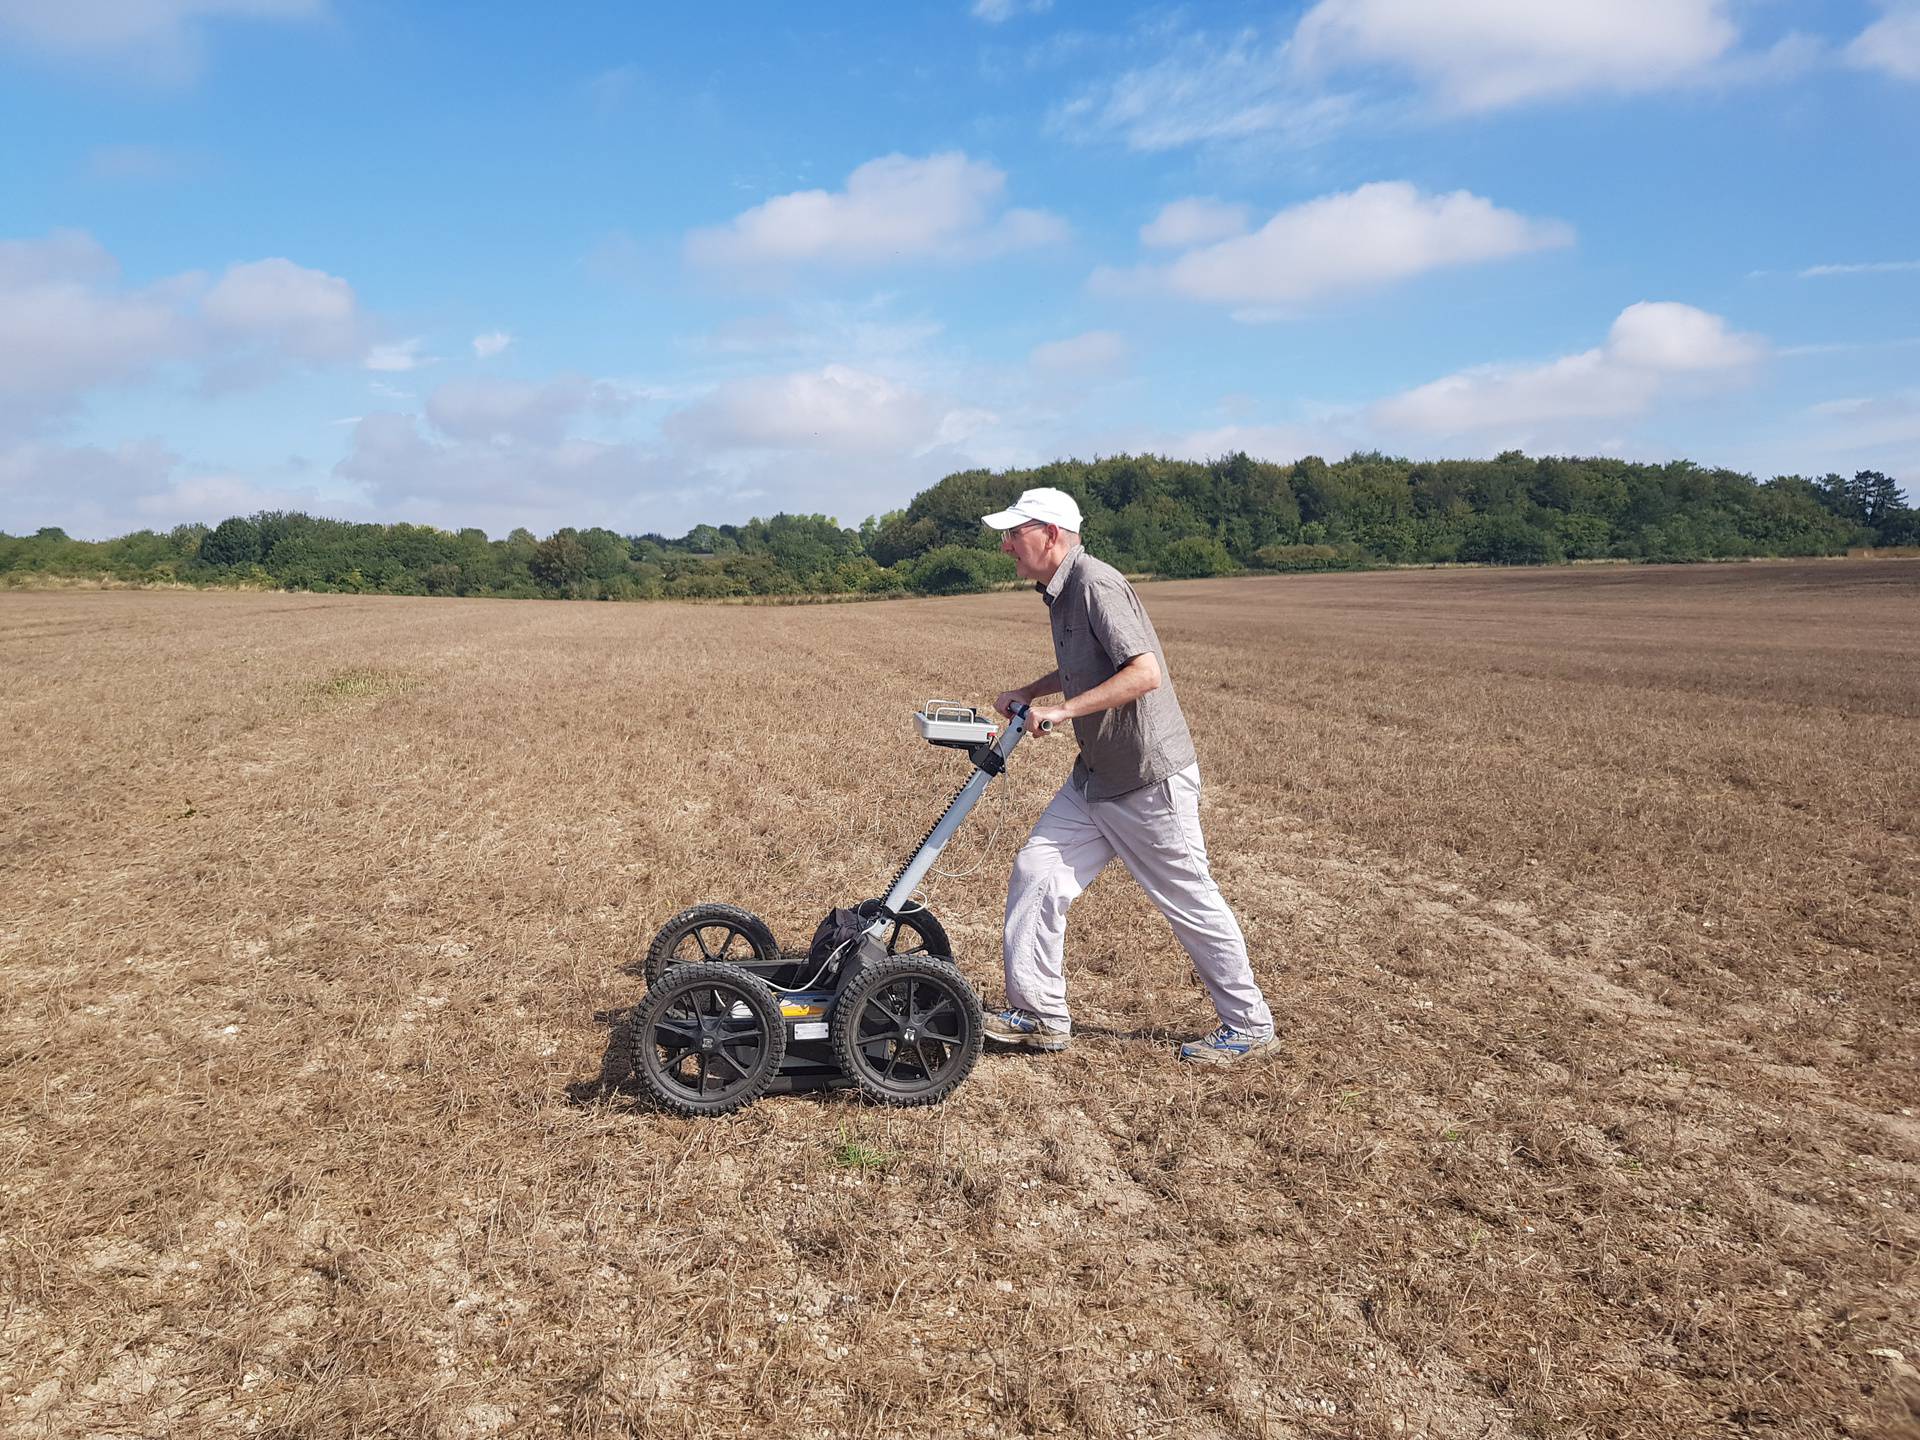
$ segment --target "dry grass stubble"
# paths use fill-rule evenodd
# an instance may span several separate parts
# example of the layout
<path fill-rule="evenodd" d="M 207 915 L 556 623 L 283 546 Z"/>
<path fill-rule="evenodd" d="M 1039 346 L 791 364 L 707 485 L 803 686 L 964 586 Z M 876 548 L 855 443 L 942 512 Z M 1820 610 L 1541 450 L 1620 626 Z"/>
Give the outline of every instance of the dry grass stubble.
<path fill-rule="evenodd" d="M 912 740 L 904 712 L 927 694 L 987 695 L 1046 667 L 1045 630 L 1030 595 L 794 610 L 115 593 L 0 598 L 4 1017 L 0 1427 L 17 1434 L 706 1434 L 769 1426 L 795 1434 L 1862 1435 L 1899 1425 L 1915 1375 L 1916 981 L 1920 565 L 1889 563 L 1529 575 L 1403 575 L 1157 586 L 1146 592 L 1203 753 L 1210 847 L 1291 1036 L 1279 1063 L 1216 1076 L 1182 1070 L 1162 1043 L 1210 1018 L 1164 925 L 1120 873 L 1105 876 L 1075 910 L 1076 1049 L 1060 1057 L 988 1060 L 942 1110 L 890 1114 L 841 1097 L 776 1099 L 710 1123 L 570 1099 L 641 982 L 623 972 L 667 913 L 704 898 L 749 904 L 797 944 L 823 908 L 879 889 L 965 769 Z M 1068 756 L 1033 742 L 958 842 L 932 898 L 968 971 L 992 992 L 1006 864 Z"/>

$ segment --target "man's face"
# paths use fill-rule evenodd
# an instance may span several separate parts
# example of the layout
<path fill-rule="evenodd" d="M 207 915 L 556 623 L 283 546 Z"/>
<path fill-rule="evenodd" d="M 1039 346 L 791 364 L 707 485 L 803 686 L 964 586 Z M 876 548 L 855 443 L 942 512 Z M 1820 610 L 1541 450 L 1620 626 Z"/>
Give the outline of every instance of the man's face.
<path fill-rule="evenodd" d="M 1025 522 L 1004 532 L 1000 547 L 1003 552 L 1013 557 L 1020 579 L 1042 583 L 1050 578 L 1054 567 L 1050 562 L 1054 539 L 1058 532 L 1057 527 L 1037 522 Z"/>

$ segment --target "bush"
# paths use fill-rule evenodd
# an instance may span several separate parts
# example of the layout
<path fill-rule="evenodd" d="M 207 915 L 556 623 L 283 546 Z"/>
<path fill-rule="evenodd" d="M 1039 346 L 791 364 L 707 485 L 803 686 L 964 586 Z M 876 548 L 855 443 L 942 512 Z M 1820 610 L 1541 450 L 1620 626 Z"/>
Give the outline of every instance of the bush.
<path fill-rule="evenodd" d="M 1204 536 L 1192 536 L 1171 542 L 1162 553 L 1157 573 L 1170 578 L 1203 578 L 1234 573 L 1238 568 L 1225 547 L 1218 540 Z"/>
<path fill-rule="evenodd" d="M 893 569 L 883 569 L 868 556 L 860 555 L 842 561 L 831 571 L 822 587 L 829 593 L 883 593 L 904 588 L 905 580 L 904 567 Z"/>
<path fill-rule="evenodd" d="M 1015 579 L 1016 572 L 1011 557 L 958 544 L 936 547 L 911 565 L 908 583 L 911 589 L 924 595 L 944 595 L 984 591 L 999 583 Z"/>
<path fill-rule="evenodd" d="M 546 540 L 539 542 L 529 565 L 533 577 L 551 591 L 565 591 L 587 579 L 591 572 L 589 551 L 574 528 L 567 527 L 559 530 Z"/>
<path fill-rule="evenodd" d="M 1886 547 L 1902 547 L 1920 545 L 1920 507 L 1893 507 L 1886 512 L 1882 518 L 1876 537 L 1876 544 Z"/>
<path fill-rule="evenodd" d="M 1254 555 L 1255 562 L 1266 569 L 1293 572 L 1331 571 L 1357 568 L 1364 563 L 1364 556 L 1352 545 L 1308 544 L 1280 544 L 1262 547 Z"/>
<path fill-rule="evenodd" d="M 1504 565 L 1529 565 L 1555 563 L 1564 558 L 1557 541 L 1553 536 L 1536 528 L 1516 515 L 1479 516 L 1468 525 L 1458 553 L 1462 561 Z"/>
<path fill-rule="evenodd" d="M 910 566 L 902 564 L 887 568 L 877 568 L 861 582 L 861 593 L 872 594 L 897 594 L 905 592 L 909 588 L 910 576 Z"/>
<path fill-rule="evenodd" d="M 710 568 L 683 573 L 665 584 L 664 589 L 667 598 L 716 599 L 736 597 L 748 593 L 748 588 L 743 581 L 719 568 Z"/>
<path fill-rule="evenodd" d="M 253 524 L 243 518 L 231 518 L 223 521 L 200 541 L 198 554 L 203 563 L 218 567 L 251 565 L 262 558 L 259 532 Z"/>
<path fill-rule="evenodd" d="M 1588 514 L 1562 514 L 1555 519 L 1555 526 L 1559 541 L 1567 557 L 1577 559 L 1598 558 L 1606 555 L 1612 538 L 1611 527 L 1603 516 Z"/>

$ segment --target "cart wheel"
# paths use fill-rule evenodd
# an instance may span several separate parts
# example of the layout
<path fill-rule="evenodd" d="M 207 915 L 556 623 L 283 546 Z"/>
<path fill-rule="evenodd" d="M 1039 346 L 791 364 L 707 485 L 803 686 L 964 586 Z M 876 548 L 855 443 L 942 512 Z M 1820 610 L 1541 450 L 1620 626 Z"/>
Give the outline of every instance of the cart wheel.
<path fill-rule="evenodd" d="M 786 1030 L 779 1005 L 768 985 L 747 971 L 727 964 L 688 964 L 673 967 L 636 1008 L 627 1024 L 625 1043 L 639 1077 L 664 1106 L 686 1116 L 708 1116 L 729 1113 L 759 1098 L 773 1081 L 785 1054 Z"/>
<path fill-rule="evenodd" d="M 834 1005 L 829 1039 L 836 1062 L 867 1097 L 894 1106 L 928 1106 L 944 1100 L 971 1072 L 982 1049 L 984 1017 L 979 997 L 958 969 L 946 959 L 901 956 L 865 965 Z"/>
<path fill-rule="evenodd" d="M 778 960 L 780 951 L 768 925 L 751 911 L 726 904 L 705 904 L 686 909 L 672 917 L 653 938 L 643 961 L 644 976 L 651 988 L 670 965 L 698 963 L 733 963 Z"/>
<path fill-rule="evenodd" d="M 898 912 L 888 911 L 880 899 L 862 902 L 856 913 L 869 920 L 879 915 L 889 915 L 889 924 L 885 939 L 889 956 L 927 956 L 943 959 L 952 959 L 951 943 L 942 925 L 928 908 L 912 905 Z"/>

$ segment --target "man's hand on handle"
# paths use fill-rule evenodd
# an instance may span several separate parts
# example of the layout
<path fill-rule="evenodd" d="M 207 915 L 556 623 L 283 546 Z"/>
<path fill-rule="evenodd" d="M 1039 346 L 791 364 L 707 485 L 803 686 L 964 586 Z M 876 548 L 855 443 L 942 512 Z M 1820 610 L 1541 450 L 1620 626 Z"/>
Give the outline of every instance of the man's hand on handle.
<path fill-rule="evenodd" d="M 1027 730 L 1043 736 L 1049 732 L 1039 727 L 1049 722 L 1054 727 L 1071 718 L 1096 714 L 1128 704 L 1159 687 L 1163 679 L 1157 655 L 1149 650 L 1128 658 L 1115 673 L 1099 685 L 1073 698 L 1074 710 L 1063 706 L 1043 706 L 1032 704 L 1030 696 L 1060 694 L 1061 686 L 1057 671 L 1022 689 L 1002 693 L 996 700 L 996 707 L 1008 720 L 1012 718 L 1011 703 L 1026 703 L 1029 709 Z"/>
<path fill-rule="evenodd" d="M 1067 709 L 1061 706 L 1046 706 L 1029 704 L 1027 711 L 1026 734 L 1042 738 L 1048 737 L 1071 717 Z"/>
<path fill-rule="evenodd" d="M 1069 712 L 1062 706 L 1044 706 L 1033 704 L 1028 697 L 1030 692 L 1023 690 L 1001 692 L 995 702 L 995 708 L 1006 718 L 1013 719 L 1013 706 L 1017 704 L 1027 706 L 1025 734 L 1043 738 L 1051 734 L 1053 730 L 1071 718 Z"/>

